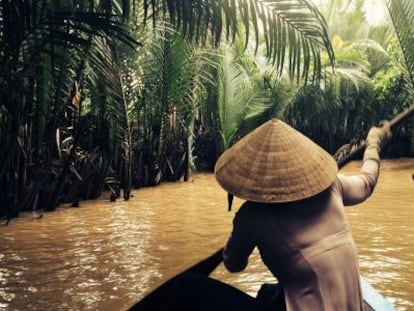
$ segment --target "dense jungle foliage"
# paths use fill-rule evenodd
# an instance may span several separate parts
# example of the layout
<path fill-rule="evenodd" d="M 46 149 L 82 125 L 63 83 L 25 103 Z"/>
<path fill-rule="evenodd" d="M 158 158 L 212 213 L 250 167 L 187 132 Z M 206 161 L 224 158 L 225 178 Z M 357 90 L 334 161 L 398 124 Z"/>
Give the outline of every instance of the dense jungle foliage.
<path fill-rule="evenodd" d="M 121 196 L 128 201 L 132 189 L 168 181 L 187 180 L 193 170 L 212 170 L 217 157 L 238 139 L 263 122 L 274 117 L 281 118 L 309 136 L 338 158 L 363 141 L 368 129 L 413 104 L 414 82 L 414 7 L 410 0 L 379 0 L 388 14 L 381 23 L 370 24 L 363 0 L 321 0 L 314 4 L 310 0 L 258 1 L 249 0 L 213 1 L 209 0 L 185 1 L 104 0 L 96 1 L 61 0 L 56 1 L 0 0 L 0 145 L 0 216 L 15 217 L 22 211 L 39 209 L 54 210 L 62 203 L 77 205 L 80 200 L 95 199 L 105 190 L 110 190 L 112 201 Z M 384 155 L 391 157 L 414 156 L 414 121 L 408 121 L 396 130 Z"/>

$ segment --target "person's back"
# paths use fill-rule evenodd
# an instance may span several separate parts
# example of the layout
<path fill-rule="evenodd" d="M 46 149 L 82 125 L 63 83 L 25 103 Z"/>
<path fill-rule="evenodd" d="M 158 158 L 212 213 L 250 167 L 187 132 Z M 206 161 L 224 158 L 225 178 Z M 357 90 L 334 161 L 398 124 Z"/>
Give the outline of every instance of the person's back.
<path fill-rule="evenodd" d="M 367 147 L 360 173 L 352 176 L 345 176 L 337 172 L 333 159 L 322 149 L 302 135 L 280 121 L 271 121 L 254 131 L 236 146 L 221 157 L 216 165 L 216 177 L 223 188 L 237 196 L 247 200 L 236 214 L 233 224 L 233 231 L 226 245 L 223 255 L 225 267 L 232 272 L 242 271 L 247 265 L 249 256 L 257 245 L 263 261 L 284 289 L 287 310 L 362 310 L 362 297 L 359 278 L 358 257 L 356 247 L 350 231 L 343 206 L 362 202 L 371 195 L 378 178 L 379 168 L 379 153 L 381 140 L 386 138 L 388 130 L 373 129 L 368 136 Z M 260 141 L 262 136 L 266 142 Z M 272 136 L 275 140 L 267 139 Z"/>
<path fill-rule="evenodd" d="M 226 267 L 231 271 L 241 270 L 246 262 L 240 255 L 228 254 L 239 247 L 246 249 L 257 246 L 263 261 L 284 288 L 287 310 L 359 310 L 362 304 L 362 300 L 358 282 L 358 260 L 356 250 L 343 209 L 341 195 L 334 186 L 316 196 L 298 202 L 274 204 L 267 204 L 252 202 L 246 202 L 237 213 L 235 220 L 241 232 L 233 234 L 227 245 L 224 255 Z M 248 239 L 239 239 L 237 234 L 242 234 L 243 229 L 250 232 Z M 238 241 L 243 241 L 241 245 L 237 246 Z M 342 308 L 348 304 L 350 308 Z"/>

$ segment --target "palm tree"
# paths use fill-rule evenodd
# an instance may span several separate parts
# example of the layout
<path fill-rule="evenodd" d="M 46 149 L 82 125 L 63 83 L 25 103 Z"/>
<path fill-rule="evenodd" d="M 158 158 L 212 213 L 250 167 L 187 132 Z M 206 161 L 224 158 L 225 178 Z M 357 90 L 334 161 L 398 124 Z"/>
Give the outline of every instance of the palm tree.
<path fill-rule="evenodd" d="M 137 156 L 137 174 L 140 178 L 137 182 L 141 185 L 152 185 L 164 180 L 176 180 L 187 174 L 191 161 L 190 156 L 192 145 L 188 140 L 191 135 L 192 125 L 196 110 L 200 104 L 201 96 L 204 88 L 203 84 L 206 79 L 203 68 L 207 60 L 200 49 L 195 48 L 193 44 L 189 43 L 167 23 L 160 24 L 151 32 L 147 32 L 143 48 L 139 51 L 138 64 L 139 79 L 141 87 L 140 95 L 135 104 L 136 139 L 139 143 L 136 150 Z"/>
<path fill-rule="evenodd" d="M 269 89 L 263 84 L 263 77 L 254 61 L 253 55 L 249 54 L 248 51 L 243 51 L 239 43 L 232 47 L 227 46 L 222 49 L 222 55 L 220 58 L 219 69 L 216 74 L 216 78 L 217 98 L 214 98 L 215 108 L 218 113 L 217 124 L 220 134 L 219 145 L 220 147 L 219 152 L 221 153 L 230 147 L 239 136 L 243 134 L 243 125 L 248 119 L 264 113 L 271 108 L 272 104 Z"/>
<path fill-rule="evenodd" d="M 60 3 L 48 1 L 37 2 L 17 1 L 2 1 L 0 8 L 0 22 L 1 70 L 0 77 L 1 89 L 0 93 L 1 105 L 1 134 L 2 144 L 5 148 L 0 151 L 0 182 L 4 187 L 0 197 L 5 204 L 5 212 L 11 217 L 28 205 L 49 180 L 40 176 L 56 175 L 58 182 L 50 185 L 55 188 L 50 195 L 52 208 L 63 186 L 64 175 L 69 171 L 70 158 L 61 168 L 51 169 L 50 162 L 54 156 L 54 141 L 53 134 L 59 126 L 76 125 L 77 108 L 70 104 L 78 104 L 79 94 L 78 85 L 82 90 L 83 74 L 93 37 L 116 38 L 130 44 L 137 44 L 127 33 L 125 28 L 100 6 L 95 9 L 67 1 Z"/>

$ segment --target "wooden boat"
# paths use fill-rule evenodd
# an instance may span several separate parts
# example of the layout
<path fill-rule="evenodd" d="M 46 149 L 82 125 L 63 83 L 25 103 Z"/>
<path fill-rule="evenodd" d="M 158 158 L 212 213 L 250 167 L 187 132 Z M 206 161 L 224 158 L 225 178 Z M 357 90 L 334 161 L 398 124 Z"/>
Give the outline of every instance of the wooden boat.
<path fill-rule="evenodd" d="M 364 277 L 361 277 L 361 283 L 364 302 L 364 311 L 396 311 L 392 304 L 379 293 Z"/>
<path fill-rule="evenodd" d="M 168 306 L 166 306 L 163 299 L 171 284 L 176 278 L 186 273 L 195 273 L 207 276 L 211 274 L 222 261 L 222 248 L 212 255 L 201 261 L 164 283 L 144 297 L 143 299 L 128 309 L 130 311 L 149 311 L 168 310 Z M 381 295 L 365 278 L 361 277 L 361 284 L 364 302 L 364 311 L 396 311 L 392 304 Z M 267 293 L 274 292 L 278 285 L 276 284 L 264 284 L 258 294 L 257 299 L 273 299 Z M 283 306 L 280 310 L 284 310 Z"/>

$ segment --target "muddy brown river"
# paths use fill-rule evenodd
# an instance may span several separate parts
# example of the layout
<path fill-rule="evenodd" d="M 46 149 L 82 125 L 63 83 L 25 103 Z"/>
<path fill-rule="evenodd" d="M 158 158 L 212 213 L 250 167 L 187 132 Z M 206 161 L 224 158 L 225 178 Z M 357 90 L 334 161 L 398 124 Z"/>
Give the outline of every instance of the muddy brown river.
<path fill-rule="evenodd" d="M 0 310 L 125 310 L 158 285 L 186 268 L 211 254 L 224 245 L 231 230 L 233 215 L 242 201 L 235 198 L 232 212 L 227 212 L 226 194 L 217 184 L 212 174 L 194 174 L 190 182 L 169 183 L 153 188 L 136 189 L 130 201 L 109 202 L 106 194 L 100 200 L 81 202 L 80 208 L 60 207 L 57 211 L 44 214 L 44 218 L 38 219 L 31 212 L 11 221 L 8 226 L 0 225 Z M 379 183 L 373 196 L 363 204 L 346 209 L 359 252 L 361 271 L 364 277 L 400 310 L 414 310 L 414 179 L 414 159 L 383 160 Z M 263 265 L 256 250 L 246 270 L 236 274 L 229 274 L 221 265 L 213 272 L 212 276 L 242 289 L 254 296 L 262 283 L 275 281 Z M 352 162 L 341 171 L 346 174 L 358 171 L 360 162 Z"/>

